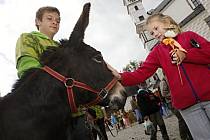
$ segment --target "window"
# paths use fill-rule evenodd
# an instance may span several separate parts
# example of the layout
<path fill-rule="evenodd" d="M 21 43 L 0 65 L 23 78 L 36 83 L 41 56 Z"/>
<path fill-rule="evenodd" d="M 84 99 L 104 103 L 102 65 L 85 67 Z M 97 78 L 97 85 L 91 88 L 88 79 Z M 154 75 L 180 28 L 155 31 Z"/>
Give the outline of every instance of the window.
<path fill-rule="evenodd" d="M 130 3 L 137 1 L 135 0 L 128 0 L 130 2 L 132 2 Z"/>
<path fill-rule="evenodd" d="M 196 7 L 201 4 L 199 0 L 191 0 L 195 7 Z"/>
<path fill-rule="evenodd" d="M 140 35 L 141 37 L 144 41 L 144 43 L 148 42 L 152 40 L 153 40 L 153 38 L 149 33 L 148 31 L 143 31 L 143 33 L 142 31 Z"/>
<path fill-rule="evenodd" d="M 136 6 L 134 7 L 136 11 L 139 10 L 138 6 Z"/>
<path fill-rule="evenodd" d="M 204 19 L 208 26 L 210 27 L 210 16 L 208 16 L 208 17 Z"/>
<path fill-rule="evenodd" d="M 147 42 L 148 40 L 145 34 L 146 33 L 141 33 L 140 35 L 143 40 L 144 40 L 143 43 Z"/>
<path fill-rule="evenodd" d="M 186 0 L 190 7 L 194 10 L 195 10 L 195 8 L 199 6 L 200 5 L 201 5 L 200 1 L 198 0 Z"/>
<path fill-rule="evenodd" d="M 145 19 L 143 15 L 141 16 L 139 16 L 139 20 L 142 21 Z"/>

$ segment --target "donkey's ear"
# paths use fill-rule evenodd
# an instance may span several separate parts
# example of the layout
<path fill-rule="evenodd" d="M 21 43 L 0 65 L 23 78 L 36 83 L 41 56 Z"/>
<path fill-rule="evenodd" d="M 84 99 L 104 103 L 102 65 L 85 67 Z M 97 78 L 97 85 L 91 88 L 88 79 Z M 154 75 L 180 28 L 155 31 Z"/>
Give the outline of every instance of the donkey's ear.
<path fill-rule="evenodd" d="M 89 16 L 90 8 L 91 4 L 90 3 L 86 3 L 83 7 L 83 10 L 74 28 L 72 33 L 71 34 L 69 38 L 69 43 L 73 45 L 74 46 L 81 43 L 82 42 L 84 38 L 84 34 L 85 30 L 88 25 L 89 21 Z"/>

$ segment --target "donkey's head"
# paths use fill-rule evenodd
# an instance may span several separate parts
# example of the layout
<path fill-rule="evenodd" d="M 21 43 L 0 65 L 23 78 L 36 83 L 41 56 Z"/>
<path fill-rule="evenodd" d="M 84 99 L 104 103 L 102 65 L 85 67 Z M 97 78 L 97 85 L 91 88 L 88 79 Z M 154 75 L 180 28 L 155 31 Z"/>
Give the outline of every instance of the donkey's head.
<path fill-rule="evenodd" d="M 48 66 L 52 68 L 61 74 L 68 78 L 67 83 L 73 92 L 74 99 L 77 105 L 89 105 L 89 103 L 93 104 L 97 103 L 105 106 L 109 106 L 113 109 L 118 109 L 123 107 L 125 103 L 126 97 L 125 91 L 123 87 L 115 78 L 112 73 L 107 67 L 107 65 L 103 58 L 102 53 L 88 45 L 83 42 L 85 30 L 89 22 L 90 3 L 86 3 L 83 8 L 82 14 L 81 14 L 79 19 L 76 24 L 68 40 L 61 40 L 61 47 L 53 51 L 52 49 L 48 51 L 48 58 L 47 60 L 44 54 L 45 59 L 43 59 L 43 64 Z M 51 54 L 49 58 L 49 53 Z"/>

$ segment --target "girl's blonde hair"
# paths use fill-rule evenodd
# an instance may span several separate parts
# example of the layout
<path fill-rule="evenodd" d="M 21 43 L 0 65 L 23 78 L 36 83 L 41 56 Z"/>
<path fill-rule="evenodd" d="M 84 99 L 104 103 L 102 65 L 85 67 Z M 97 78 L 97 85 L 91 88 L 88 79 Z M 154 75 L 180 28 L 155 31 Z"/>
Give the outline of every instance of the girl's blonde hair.
<path fill-rule="evenodd" d="M 173 18 L 167 15 L 165 15 L 161 13 L 156 13 L 148 17 L 146 21 L 146 25 L 150 24 L 150 23 L 156 19 L 157 20 L 163 23 L 167 23 L 171 26 L 168 27 L 171 28 L 177 32 L 178 33 L 182 32 L 181 31 L 181 28 L 180 27 L 175 21 Z"/>

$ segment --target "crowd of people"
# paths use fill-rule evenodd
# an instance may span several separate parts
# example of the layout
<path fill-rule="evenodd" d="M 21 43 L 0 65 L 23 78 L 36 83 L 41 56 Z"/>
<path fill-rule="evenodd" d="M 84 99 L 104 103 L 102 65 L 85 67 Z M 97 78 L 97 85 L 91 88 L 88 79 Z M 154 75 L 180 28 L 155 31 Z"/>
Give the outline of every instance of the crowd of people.
<path fill-rule="evenodd" d="M 127 72 L 119 73 L 113 68 L 109 66 L 113 73 L 124 86 L 138 85 L 154 74 L 157 68 L 161 67 L 165 74 L 166 78 L 162 79 L 160 85 L 160 89 L 161 97 L 156 96 L 154 92 L 148 90 L 142 89 L 138 91 L 137 96 L 133 96 L 131 102 L 132 109 L 131 112 L 120 111 L 112 112 L 109 117 L 102 111 L 100 106 L 93 106 L 88 112 L 102 133 L 105 140 L 108 140 L 104 123 L 105 121 L 110 120 L 113 126 L 117 129 L 124 129 L 132 125 L 131 115 L 134 113 L 137 121 L 140 124 L 149 119 L 153 124 L 155 129 L 151 133 L 151 140 L 156 140 L 157 126 L 160 128 L 162 136 L 164 140 L 169 140 L 165 124 L 162 116 L 170 116 L 173 112 L 178 119 L 180 133 L 181 139 L 186 140 L 205 140 L 210 139 L 210 90 L 209 86 L 210 80 L 210 71 L 208 67 L 210 63 L 210 43 L 204 38 L 193 31 L 181 32 L 179 25 L 169 16 L 157 13 L 148 18 L 146 23 L 149 33 L 155 38 L 159 40 L 159 42 L 153 49 L 147 57 L 143 64 L 136 70 L 132 72 Z M 31 68 L 41 68 L 41 64 L 38 57 L 50 46 L 58 46 L 59 43 L 53 40 L 54 35 L 58 32 L 61 18 L 59 10 L 55 7 L 48 7 L 42 7 L 36 12 L 35 24 L 38 30 L 30 33 L 24 33 L 18 38 L 16 48 L 16 67 L 20 78 L 25 74 L 23 73 Z M 83 112 L 78 112 L 72 116 L 74 117 L 78 117 L 86 120 L 85 116 Z M 199 45 L 197 48 L 190 43 L 194 39 Z M 93 131 L 93 136 L 95 140 L 97 139 L 97 132 Z"/>

